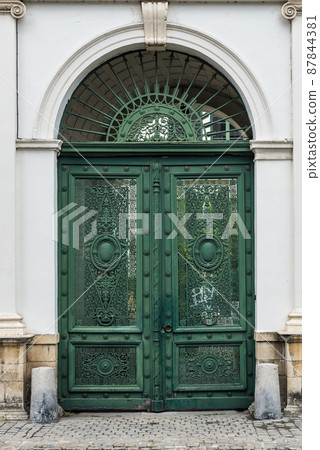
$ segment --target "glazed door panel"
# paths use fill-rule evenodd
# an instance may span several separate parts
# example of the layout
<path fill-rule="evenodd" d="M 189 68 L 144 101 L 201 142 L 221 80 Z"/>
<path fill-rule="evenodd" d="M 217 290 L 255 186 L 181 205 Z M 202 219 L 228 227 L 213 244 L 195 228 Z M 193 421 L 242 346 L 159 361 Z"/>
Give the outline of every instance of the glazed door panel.
<path fill-rule="evenodd" d="M 244 408 L 252 402 L 254 377 L 253 319 L 254 315 L 253 272 L 252 164 L 249 157 L 223 157 L 214 166 L 208 157 L 125 158 L 125 163 L 119 158 L 90 158 L 90 164 L 83 164 L 83 160 L 63 157 L 59 163 L 59 272 L 59 304 L 61 341 L 59 355 L 59 394 L 61 405 L 67 409 L 140 409 L 156 411 L 182 409 Z"/>
<path fill-rule="evenodd" d="M 61 343 L 60 348 L 60 387 L 61 403 L 67 408 L 98 408 L 105 407 L 114 409 L 149 408 L 151 391 L 150 360 L 144 357 L 151 349 L 147 333 L 150 326 L 150 297 L 146 297 L 149 280 L 142 275 L 150 271 L 149 250 L 150 241 L 149 236 L 131 232 L 129 225 L 141 212 L 145 204 L 150 204 L 149 192 L 149 173 L 140 165 L 122 166 L 114 162 L 109 165 L 83 165 L 79 160 L 77 164 L 62 164 L 60 170 L 60 207 L 67 209 L 60 223 L 60 314 Z"/>
<path fill-rule="evenodd" d="M 200 160 L 183 160 L 184 164 L 172 163 L 165 166 L 163 174 L 164 210 L 171 211 L 164 216 L 163 256 L 164 260 L 164 296 L 166 325 L 164 329 L 163 351 L 165 355 L 165 370 L 164 385 L 166 409 L 197 409 L 233 407 L 245 407 L 253 394 L 254 349 L 252 320 L 254 316 L 252 246 L 252 174 L 250 165 L 209 165 Z M 170 214 L 178 217 L 180 222 L 173 223 Z"/>

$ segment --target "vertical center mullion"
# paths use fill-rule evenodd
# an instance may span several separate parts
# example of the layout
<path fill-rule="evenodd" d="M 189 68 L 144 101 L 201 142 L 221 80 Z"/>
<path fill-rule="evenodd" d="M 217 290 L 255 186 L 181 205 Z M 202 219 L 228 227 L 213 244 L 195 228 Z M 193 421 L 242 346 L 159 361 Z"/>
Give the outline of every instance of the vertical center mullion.
<path fill-rule="evenodd" d="M 152 408 L 153 411 L 160 411 L 162 408 L 161 369 L 161 309 L 161 233 L 160 235 L 161 227 L 161 167 L 158 160 L 154 160 L 151 167 L 151 177 L 152 201 L 150 219 L 150 228 L 152 247 L 151 245 L 152 257 L 152 317 L 153 339 L 153 379 Z"/>
<path fill-rule="evenodd" d="M 170 399 L 173 395 L 172 391 L 173 369 L 173 332 L 169 330 L 174 328 L 173 307 L 173 289 L 172 282 L 173 278 L 172 249 L 173 240 L 169 238 L 172 232 L 172 222 L 168 214 L 172 212 L 173 194 L 171 182 L 171 177 L 172 167 L 168 163 L 168 159 L 166 159 L 162 169 L 163 181 L 163 187 L 162 185 L 163 195 L 162 209 L 163 215 L 163 228 L 162 251 L 163 258 L 162 271 L 162 282 L 163 290 L 162 294 L 163 304 L 163 322 L 166 332 L 162 333 L 163 347 L 163 382 L 165 399 Z"/>

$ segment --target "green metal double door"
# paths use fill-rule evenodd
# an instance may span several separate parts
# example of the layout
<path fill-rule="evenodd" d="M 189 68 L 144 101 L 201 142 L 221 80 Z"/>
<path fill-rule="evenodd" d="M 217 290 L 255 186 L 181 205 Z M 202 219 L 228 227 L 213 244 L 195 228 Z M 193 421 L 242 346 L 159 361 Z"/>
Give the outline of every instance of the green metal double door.
<path fill-rule="evenodd" d="M 246 408 L 253 400 L 254 378 L 254 352 L 253 223 L 252 160 L 248 157 L 223 157 L 211 166 L 216 157 L 161 157 L 90 158 L 89 164 L 82 159 L 61 157 L 59 163 L 59 314 L 60 318 L 59 383 L 60 404 L 67 409 L 138 409 L 155 411 L 201 409 Z"/>

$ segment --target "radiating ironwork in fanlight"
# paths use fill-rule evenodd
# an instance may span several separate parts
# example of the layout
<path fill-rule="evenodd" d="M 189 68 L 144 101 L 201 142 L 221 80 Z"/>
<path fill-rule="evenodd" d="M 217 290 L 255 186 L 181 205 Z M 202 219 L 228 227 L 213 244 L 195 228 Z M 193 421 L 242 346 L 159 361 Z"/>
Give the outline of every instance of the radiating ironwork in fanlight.
<path fill-rule="evenodd" d="M 60 127 L 60 136 L 64 141 L 75 142 L 156 142 L 160 141 L 175 142 L 251 139 L 252 135 L 250 121 L 244 104 L 239 94 L 229 81 L 218 71 L 200 59 L 178 52 L 157 52 L 135 51 L 115 58 L 103 64 L 94 70 L 80 83 L 67 104 Z"/>

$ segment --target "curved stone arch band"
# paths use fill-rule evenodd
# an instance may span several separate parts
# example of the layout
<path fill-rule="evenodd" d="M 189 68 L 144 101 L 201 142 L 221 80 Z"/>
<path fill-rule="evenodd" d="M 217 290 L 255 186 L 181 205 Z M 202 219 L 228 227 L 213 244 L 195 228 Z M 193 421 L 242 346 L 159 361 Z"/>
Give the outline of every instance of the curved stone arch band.
<path fill-rule="evenodd" d="M 94 39 L 82 47 L 71 56 L 54 76 L 43 97 L 36 117 L 33 136 L 34 139 L 53 139 L 57 137 L 62 114 L 69 97 L 76 87 L 88 73 L 101 63 L 128 50 L 139 50 L 144 44 L 144 34 L 142 25 L 130 25 L 106 33 Z M 200 57 L 217 68 L 233 83 L 240 93 L 245 104 L 253 127 L 254 139 L 269 139 L 273 134 L 273 123 L 269 104 L 258 82 L 250 70 L 238 56 L 220 42 L 196 30 L 176 25 L 168 24 L 168 30 L 167 49 L 186 50 L 192 55 Z"/>

